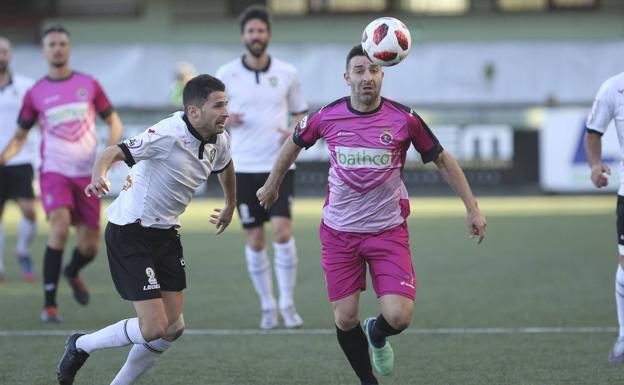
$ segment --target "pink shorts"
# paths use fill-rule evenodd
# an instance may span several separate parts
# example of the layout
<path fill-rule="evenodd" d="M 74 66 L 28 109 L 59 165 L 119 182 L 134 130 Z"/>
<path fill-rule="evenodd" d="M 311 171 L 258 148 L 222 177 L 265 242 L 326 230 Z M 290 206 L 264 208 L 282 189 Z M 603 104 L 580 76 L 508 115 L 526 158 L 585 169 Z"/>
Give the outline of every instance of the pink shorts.
<path fill-rule="evenodd" d="M 414 271 L 411 259 L 408 228 L 406 222 L 391 229 L 376 233 L 361 233 L 343 232 L 332 229 L 321 222 L 320 229 L 320 236 L 322 248 L 322 266 L 325 276 L 329 301 L 332 302 L 366 289 L 366 263 L 368 263 L 374 290 L 378 298 L 387 294 L 397 294 L 414 300 L 416 292 L 416 283 Z"/>
<path fill-rule="evenodd" d="M 82 223 L 94 229 L 99 229 L 100 223 L 100 201 L 98 197 L 94 195 L 87 197 L 84 192 L 84 188 L 90 183 L 91 177 L 67 177 L 57 173 L 50 172 L 40 174 L 41 201 L 47 216 L 53 210 L 64 207 L 69 208 L 71 214 L 72 224 Z"/>

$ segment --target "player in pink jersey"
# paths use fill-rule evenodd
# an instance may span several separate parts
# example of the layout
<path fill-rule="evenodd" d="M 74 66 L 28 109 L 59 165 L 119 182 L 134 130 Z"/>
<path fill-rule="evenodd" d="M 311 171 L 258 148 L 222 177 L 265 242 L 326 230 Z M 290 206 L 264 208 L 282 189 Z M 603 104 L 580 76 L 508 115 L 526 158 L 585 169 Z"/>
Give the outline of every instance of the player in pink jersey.
<path fill-rule="evenodd" d="M 467 209 L 467 222 L 471 236 L 477 238 L 479 243 L 484 239 L 486 223 L 462 171 L 456 160 L 441 147 L 437 139 L 421 118 L 410 109 L 380 96 L 383 74 L 381 67 L 372 63 L 358 44 L 348 53 L 344 77 L 351 90 L 351 95 L 333 102 L 305 119 L 296 127 L 293 139 L 283 145 L 267 181 L 257 194 L 262 205 L 267 209 L 277 198 L 279 186 L 290 165 L 295 161 L 301 149 L 311 147 L 319 138 L 325 138 L 331 155 L 327 196 L 323 210 L 323 219 L 320 226 L 320 236 L 322 247 L 322 265 L 325 275 L 329 299 L 333 307 L 338 341 L 348 360 L 362 384 L 379 384 L 372 370 L 368 349 L 371 349 L 374 369 L 381 375 L 389 375 L 394 369 L 394 353 L 386 337 L 399 333 L 409 326 L 412 316 L 416 285 L 409 247 L 409 235 L 405 219 L 409 213 L 408 194 L 401 177 L 407 151 L 411 143 L 421 155 L 423 162 L 434 162 L 448 183 L 462 199 Z M 358 318 L 359 295 L 366 287 L 366 264 L 368 264 L 381 312 L 380 316 L 366 319 L 363 329 Z"/>
<path fill-rule="evenodd" d="M 82 306 L 89 302 L 89 293 L 77 272 L 94 259 L 99 246 L 99 226 L 100 204 L 97 198 L 84 196 L 83 191 L 90 181 L 90 174 L 96 154 L 95 114 L 99 114 L 109 127 L 109 145 L 117 143 L 121 135 L 122 125 L 118 115 L 113 109 L 99 83 L 90 76 L 73 71 L 69 66 L 70 46 L 69 33 L 61 26 L 54 26 L 43 32 L 43 54 L 48 62 L 48 76 L 40 80 L 26 93 L 19 116 L 17 132 L 0 155 L 0 165 L 18 152 L 26 142 L 29 130 L 37 121 L 40 127 L 42 139 L 41 152 L 42 163 L 40 173 L 41 200 L 50 224 L 47 246 L 44 256 L 44 281 L 45 303 L 41 318 L 45 322 L 60 322 L 55 298 L 61 270 L 62 255 L 67 242 L 70 225 L 76 226 L 77 244 L 71 260 L 62 271 L 72 288 L 74 297 Z"/>

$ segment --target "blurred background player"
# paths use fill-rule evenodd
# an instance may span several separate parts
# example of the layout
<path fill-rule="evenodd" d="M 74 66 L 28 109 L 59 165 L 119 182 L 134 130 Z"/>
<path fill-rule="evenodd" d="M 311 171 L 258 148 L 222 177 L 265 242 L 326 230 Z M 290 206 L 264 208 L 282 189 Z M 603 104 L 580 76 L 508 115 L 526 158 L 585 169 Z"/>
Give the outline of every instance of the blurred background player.
<path fill-rule="evenodd" d="M 416 291 L 415 275 L 411 260 L 408 229 L 406 219 L 410 212 L 407 190 L 401 178 L 408 148 L 411 144 L 420 153 L 423 163 L 434 162 L 445 180 L 461 198 L 466 208 L 469 233 L 481 242 L 485 236 L 485 222 L 462 170 L 452 155 L 444 150 L 423 120 L 408 107 L 380 96 L 384 71 L 366 57 L 359 44 L 351 49 L 347 57 L 344 78 L 351 90 L 350 96 L 339 99 L 325 106 L 316 113 L 304 118 L 296 128 L 293 138 L 284 143 L 267 182 L 257 193 L 261 204 L 268 209 L 278 196 L 279 185 L 291 164 L 295 161 L 301 150 L 313 146 L 319 139 L 324 138 L 331 152 L 328 182 L 328 191 L 321 224 L 322 263 L 329 299 L 333 307 L 338 341 L 349 362 L 363 385 L 379 384 L 372 371 L 368 350 L 370 345 L 374 369 L 381 375 L 390 375 L 394 368 L 394 353 L 386 337 L 401 333 L 411 322 Z M 363 331 L 359 321 L 359 293 L 366 288 L 366 263 L 369 269 L 381 312 L 379 316 L 366 319 Z"/>
<path fill-rule="evenodd" d="M 217 235 L 223 232 L 231 221 L 236 204 L 234 166 L 231 160 L 229 135 L 224 132 L 228 111 L 224 83 L 209 75 L 199 75 L 188 82 L 183 91 L 184 111 L 177 112 L 136 136 L 102 151 L 94 166 L 91 183 L 85 188 L 85 195 L 105 196 L 111 188 L 106 174 L 114 162 L 124 160 L 131 168 L 131 181 L 106 211 L 109 221 L 105 233 L 110 270 L 116 288 L 121 297 L 133 303 L 137 317 L 123 320 L 90 334 L 75 333 L 68 339 L 64 354 L 58 366 L 58 380 L 61 385 L 71 385 L 77 372 L 92 352 L 100 349 L 133 345 L 126 362 L 110 385 L 128 385 L 134 383 L 184 331 L 183 307 L 186 284 L 185 261 L 179 234 L 180 216 L 186 209 L 199 186 L 206 182 L 211 173 L 217 174 L 226 200 L 224 208 L 216 208 L 208 221 L 216 226 Z"/>
<path fill-rule="evenodd" d="M 90 175 L 96 153 L 95 114 L 99 114 L 109 127 L 109 145 L 118 142 L 122 129 L 121 122 L 97 80 L 88 75 L 73 71 L 69 65 L 70 47 L 69 33 L 61 26 L 53 26 L 44 31 L 42 41 L 44 55 L 48 63 L 48 76 L 40 80 L 26 93 L 19 116 L 17 131 L 0 156 L 0 162 L 10 159 L 25 145 L 30 127 L 38 122 L 42 136 L 41 156 L 42 162 L 40 176 L 41 200 L 49 221 L 50 227 L 43 268 L 45 301 L 41 318 L 42 322 L 60 322 L 56 299 L 57 288 L 60 275 L 63 252 L 66 246 L 71 225 L 75 225 L 77 241 L 70 263 L 65 266 L 63 273 L 72 288 L 74 297 L 82 306 L 89 302 L 89 294 L 78 273 L 86 265 L 94 259 L 99 246 L 99 229 L 100 201 L 95 197 L 85 197 L 83 191 L 90 181 Z"/>
<path fill-rule="evenodd" d="M 36 221 L 33 189 L 32 185 L 34 174 L 33 165 L 32 165 L 34 154 L 31 146 L 24 146 L 17 155 L 0 167 L 0 220 L 2 217 L 4 206 L 7 200 L 14 199 L 20 208 L 22 215 L 18 230 L 18 237 L 15 254 L 19 261 L 22 279 L 29 281 L 33 280 L 34 276 L 29 248 L 36 234 Z M 15 126 L 23 98 L 27 91 L 33 84 L 33 80 L 10 71 L 9 65 L 12 54 L 10 40 L 0 36 L 0 149 L 4 148 L 14 135 L 15 131 L 11 129 Z M 4 235 L 2 224 L 0 221 L 0 284 L 4 279 L 5 275 L 3 263 Z"/>
<path fill-rule="evenodd" d="M 268 55 L 266 49 L 271 39 L 271 18 L 265 6 L 254 5 L 245 9 L 239 18 L 241 33 L 241 41 L 247 49 L 243 57 L 223 65 L 216 74 L 226 85 L 231 112 L 228 124 L 232 138 L 232 156 L 236 166 L 238 211 L 246 236 L 245 255 L 250 276 L 261 303 L 262 314 L 260 328 L 271 329 L 278 325 L 278 307 L 286 328 L 300 327 L 304 322 L 297 312 L 294 302 L 294 293 L 298 262 L 295 241 L 292 235 L 291 208 L 294 192 L 294 166 L 289 170 L 281 187 L 279 200 L 268 211 L 261 207 L 254 192 L 265 183 L 281 145 L 292 133 L 289 128 L 289 113 L 294 124 L 304 116 L 308 108 L 303 96 L 297 71 L 292 65 Z M 279 293 L 279 305 L 274 297 L 271 267 L 267 252 L 264 228 L 264 222 L 270 220 L 273 232 L 274 264 Z"/>
<path fill-rule="evenodd" d="M 611 172 L 607 164 L 603 163 L 602 156 L 602 136 L 607 130 L 609 123 L 614 120 L 622 153 L 624 149 L 624 72 L 605 81 L 600 88 L 596 96 L 586 123 L 587 130 L 585 134 L 585 148 L 589 165 L 591 170 L 590 178 L 595 187 L 601 188 L 608 186 L 608 178 Z M 617 221 L 619 263 L 616 271 L 615 286 L 616 309 L 619 326 L 619 335 L 608 358 L 611 363 L 624 363 L 624 226 L 624 167 L 621 162 L 620 173 L 622 178 L 618 192 L 616 213 Z"/>
<path fill-rule="evenodd" d="M 195 68 L 191 63 L 185 62 L 177 62 L 175 69 L 175 79 L 171 89 L 170 100 L 169 100 L 172 107 L 178 109 L 183 107 L 183 91 L 184 87 L 188 81 L 197 75 L 197 72 Z"/>

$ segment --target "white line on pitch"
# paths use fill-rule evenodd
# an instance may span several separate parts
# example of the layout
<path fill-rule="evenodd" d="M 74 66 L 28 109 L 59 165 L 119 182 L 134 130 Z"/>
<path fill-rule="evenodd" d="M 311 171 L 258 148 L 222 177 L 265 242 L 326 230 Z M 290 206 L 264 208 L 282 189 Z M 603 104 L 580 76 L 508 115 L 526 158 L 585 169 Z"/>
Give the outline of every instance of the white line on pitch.
<path fill-rule="evenodd" d="M 523 328 L 457 328 L 407 329 L 404 334 L 434 335 L 439 334 L 547 334 L 576 333 L 613 333 L 618 330 L 614 327 L 525 327 Z M 334 335 L 335 329 L 296 329 L 292 330 L 282 329 L 267 330 L 251 329 L 188 329 L 184 331 L 186 335 L 203 336 L 234 336 L 257 335 Z M 19 337 L 48 336 L 68 336 L 78 330 L 0 330 L 0 337 Z"/>

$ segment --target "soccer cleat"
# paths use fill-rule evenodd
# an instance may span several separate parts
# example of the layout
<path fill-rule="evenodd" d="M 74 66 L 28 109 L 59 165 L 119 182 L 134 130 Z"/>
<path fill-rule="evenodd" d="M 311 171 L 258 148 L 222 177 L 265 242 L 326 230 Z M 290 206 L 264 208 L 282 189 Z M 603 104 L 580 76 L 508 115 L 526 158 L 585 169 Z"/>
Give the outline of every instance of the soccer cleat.
<path fill-rule="evenodd" d="M 24 281 L 29 281 L 29 282 L 34 280 L 34 274 L 30 255 L 26 254 L 22 255 L 16 255 L 16 259 L 17 258 L 20 266 L 21 272 L 21 276 Z"/>
<path fill-rule="evenodd" d="M 384 346 L 380 348 L 374 346 L 371 340 L 371 333 L 375 323 L 376 319 L 375 317 L 369 317 L 364 322 L 364 331 L 368 341 L 368 343 L 372 353 L 372 361 L 374 369 L 381 375 L 388 376 L 394 371 L 394 353 L 390 344 L 386 339 Z"/>
<path fill-rule="evenodd" d="M 272 329 L 276 328 L 278 324 L 278 320 L 277 313 L 276 309 L 268 309 L 262 311 L 262 315 L 261 320 L 259 326 L 260 328 L 265 330 Z"/>
<path fill-rule="evenodd" d="M 624 363 L 624 336 L 622 336 L 617 339 L 609 355 L 608 361 L 611 363 Z"/>
<path fill-rule="evenodd" d="M 40 317 L 42 322 L 49 323 L 58 323 L 62 322 L 62 319 L 59 314 L 58 311 L 57 307 L 53 306 L 46 306 L 43 310 Z"/>
<path fill-rule="evenodd" d="M 80 349 L 76 348 L 76 342 L 78 338 L 84 335 L 83 333 L 73 333 L 67 340 L 64 353 L 57 366 L 57 378 L 60 385 L 72 385 L 76 374 L 83 365 L 89 356 L 89 354 Z"/>
<path fill-rule="evenodd" d="M 280 309 L 280 313 L 282 318 L 284 322 L 284 327 L 291 329 L 295 328 L 299 328 L 303 325 L 304 321 L 297 312 L 295 306 L 290 306 L 283 309 Z"/>
<path fill-rule="evenodd" d="M 71 287 L 73 292 L 74 299 L 80 304 L 84 306 L 88 304 L 90 298 L 89 293 L 82 279 L 78 276 L 70 276 L 67 272 L 67 266 L 64 270 L 64 275 Z"/>

